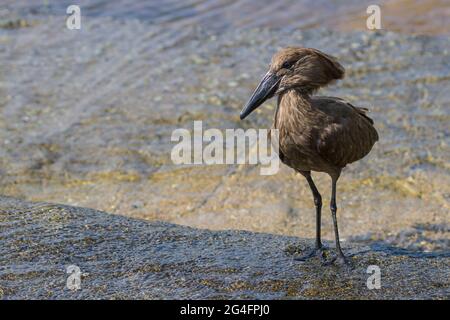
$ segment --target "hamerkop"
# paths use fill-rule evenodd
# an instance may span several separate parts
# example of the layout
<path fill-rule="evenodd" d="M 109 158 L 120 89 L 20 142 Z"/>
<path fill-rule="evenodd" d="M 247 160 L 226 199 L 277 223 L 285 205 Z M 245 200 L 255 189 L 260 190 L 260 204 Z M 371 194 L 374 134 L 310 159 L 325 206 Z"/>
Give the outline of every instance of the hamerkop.
<path fill-rule="evenodd" d="M 366 115 L 367 109 L 355 107 L 341 98 L 313 95 L 318 89 L 344 77 L 344 69 L 335 58 L 316 49 L 295 47 L 289 47 L 281 50 L 273 56 L 269 70 L 258 86 L 240 114 L 242 120 L 269 98 L 278 95 L 278 104 L 275 114 L 273 127 L 279 130 L 279 156 L 282 162 L 297 171 L 305 177 L 312 192 L 316 209 L 316 239 L 315 248 L 305 255 L 295 260 L 305 260 L 316 255 L 324 259 L 324 248 L 321 241 L 321 216 L 322 198 L 311 176 L 311 171 L 325 172 L 330 175 L 332 182 L 330 207 L 333 221 L 337 255 L 325 264 L 331 263 L 337 259 L 341 263 L 348 263 L 341 249 L 336 214 L 336 184 L 342 170 L 347 164 L 357 161 L 368 154 L 378 139 L 378 134 L 373 125 L 373 120 Z"/>

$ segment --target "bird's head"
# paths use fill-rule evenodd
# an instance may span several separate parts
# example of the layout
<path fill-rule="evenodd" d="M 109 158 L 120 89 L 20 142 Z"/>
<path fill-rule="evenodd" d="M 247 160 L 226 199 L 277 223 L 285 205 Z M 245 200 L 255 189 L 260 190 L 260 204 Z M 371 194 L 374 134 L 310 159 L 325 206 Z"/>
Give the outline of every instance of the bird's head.
<path fill-rule="evenodd" d="M 318 89 L 344 77 L 344 68 L 339 64 L 335 58 L 320 51 L 312 48 L 292 47 L 287 47 L 276 53 L 273 57 L 268 71 L 259 84 L 240 114 L 242 120 L 265 101 L 288 90 L 295 89 L 307 95 L 311 94 Z"/>

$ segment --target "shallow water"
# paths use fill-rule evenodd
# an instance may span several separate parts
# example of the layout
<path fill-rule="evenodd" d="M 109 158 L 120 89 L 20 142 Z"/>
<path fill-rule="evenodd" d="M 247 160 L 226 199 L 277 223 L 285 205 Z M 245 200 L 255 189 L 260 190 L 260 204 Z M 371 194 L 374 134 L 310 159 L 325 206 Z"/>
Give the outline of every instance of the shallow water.
<path fill-rule="evenodd" d="M 173 26 L 179 29 L 188 26 L 199 26 L 212 30 L 220 31 L 239 28 L 260 27 L 300 28 L 305 29 L 323 27 L 345 31 L 366 29 L 367 6 L 376 4 L 372 1 L 346 0 L 339 1 L 321 0 L 291 0 L 285 1 L 255 0 L 187 0 L 183 1 L 173 0 L 152 1 L 138 0 L 117 0 L 113 1 L 97 0 L 82 0 L 77 2 L 81 7 L 84 15 L 99 17 L 110 17 L 122 19 L 136 18 L 151 24 L 162 26 Z M 384 0 L 375 2 L 382 9 L 382 26 L 384 30 L 406 33 L 435 34 L 448 34 L 450 30 L 450 2 L 446 0 Z M 69 0 L 51 1 L 7 0 L 3 1 L 5 8 L 12 8 L 22 13 L 64 15 L 67 7 L 74 2 Z"/>
<path fill-rule="evenodd" d="M 449 146 L 450 92 L 450 44 L 448 35 L 424 36 L 388 32 L 340 31 L 317 28 L 331 26 L 322 18 L 336 9 L 322 8 L 324 2 L 310 2 L 307 7 L 318 6 L 308 18 L 317 21 L 306 24 L 290 9 L 262 8 L 252 16 L 247 10 L 257 10 L 257 6 L 244 2 L 198 2 L 195 7 L 171 4 L 178 9 L 156 14 L 167 7 L 135 2 L 89 1 L 81 31 L 68 31 L 64 26 L 63 4 L 40 7 L 20 1 L 8 3 L 2 13 L 2 19 L 26 22 L 6 24 L 0 30 L 0 193 L 17 197 L 84 206 L 146 219 L 161 220 L 214 229 L 242 229 L 309 237 L 314 237 L 314 212 L 312 198 L 304 180 L 285 167 L 276 176 L 262 177 L 257 166 L 205 166 L 179 167 L 172 164 L 170 158 L 172 130 L 180 127 L 192 129 L 193 120 L 204 120 L 204 127 L 231 128 L 268 128 L 271 122 L 275 101 L 269 101 L 245 122 L 239 121 L 239 111 L 265 70 L 271 55 L 280 47 L 295 44 L 318 48 L 338 57 L 348 71 L 346 79 L 320 93 L 346 98 L 356 105 L 369 108 L 381 138 L 369 156 L 347 168 L 339 182 L 338 201 L 341 234 L 345 239 L 378 240 L 426 251 L 448 249 L 448 232 L 450 188 Z M 314 176 L 326 202 L 329 197 L 329 179 L 319 174 Z M 333 239 L 331 220 L 324 204 L 324 238 Z M 430 25 L 409 24 L 426 33 L 433 29 Z M 436 17 L 447 12 L 444 1 Z M 279 29 L 282 21 L 297 21 Z M 304 2 L 295 1 L 296 8 Z"/>

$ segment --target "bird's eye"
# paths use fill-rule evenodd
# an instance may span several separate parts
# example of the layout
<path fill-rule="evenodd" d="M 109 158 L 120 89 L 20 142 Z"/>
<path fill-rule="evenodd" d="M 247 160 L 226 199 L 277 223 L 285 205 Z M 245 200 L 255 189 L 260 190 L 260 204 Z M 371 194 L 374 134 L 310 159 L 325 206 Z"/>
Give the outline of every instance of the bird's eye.
<path fill-rule="evenodd" d="M 293 62 L 291 61 L 287 61 L 282 64 L 282 68 L 289 69 L 293 64 Z"/>

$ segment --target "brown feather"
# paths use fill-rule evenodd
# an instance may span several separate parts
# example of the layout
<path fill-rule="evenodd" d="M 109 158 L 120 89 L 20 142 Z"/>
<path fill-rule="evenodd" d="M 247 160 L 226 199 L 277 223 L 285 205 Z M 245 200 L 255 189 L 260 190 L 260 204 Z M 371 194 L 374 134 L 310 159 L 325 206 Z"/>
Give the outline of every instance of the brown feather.
<path fill-rule="evenodd" d="M 304 171 L 320 171 L 335 174 L 348 164 L 358 160 L 368 154 L 378 138 L 377 132 L 373 126 L 373 120 L 368 117 L 363 109 L 355 107 L 340 98 L 326 97 L 307 97 L 295 90 L 291 90 L 280 96 L 275 119 L 274 127 L 280 130 L 280 152 L 283 156 L 283 162 L 297 170 Z"/>

